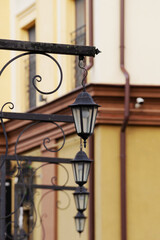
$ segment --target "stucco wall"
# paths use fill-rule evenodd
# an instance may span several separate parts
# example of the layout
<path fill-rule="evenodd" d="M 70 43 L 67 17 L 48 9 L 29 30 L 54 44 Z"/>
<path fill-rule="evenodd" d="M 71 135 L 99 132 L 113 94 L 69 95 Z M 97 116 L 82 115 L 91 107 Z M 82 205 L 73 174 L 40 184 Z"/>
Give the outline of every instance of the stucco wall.
<path fill-rule="evenodd" d="M 81 237 L 79 234 L 76 230 L 75 222 L 74 221 L 74 217 L 77 213 L 77 211 L 75 205 L 73 194 L 74 191 L 66 191 L 67 195 L 63 192 L 61 191 L 59 192 L 58 193 L 58 207 L 61 209 L 58 209 L 58 240 L 65 240 L 66 238 L 72 240 L 88 239 L 88 220 L 86 220 L 85 229 Z M 65 145 L 58 153 L 58 157 L 65 158 L 74 158 L 78 151 L 80 151 L 80 141 L 78 136 L 74 135 L 74 136 L 67 137 Z M 67 175 L 63 167 L 59 166 L 58 169 L 58 181 L 59 185 L 63 185 L 67 179 Z M 67 184 L 69 186 L 79 186 L 75 184 L 73 175 L 72 166 L 69 164 L 65 164 L 65 168 L 66 167 L 69 174 L 69 180 Z M 84 213 L 85 216 L 88 217 L 88 212 L 87 209 Z M 60 142 L 59 145 L 60 147 L 62 142 Z M 84 185 L 85 188 L 88 185 Z M 66 206 L 67 208 L 63 210 Z M 68 194 L 69 198 L 67 197 Z"/>
<path fill-rule="evenodd" d="M 160 182 L 160 174 L 159 176 L 160 163 L 159 159 L 160 151 L 159 145 L 160 139 L 160 129 L 157 127 L 127 127 L 126 143 L 127 149 L 126 155 L 127 189 L 127 239 L 134 240 L 148 240 L 152 239 L 159 240 L 160 231 L 159 227 L 160 217 L 160 208 L 159 204 L 160 200 L 160 192 L 159 188 Z M 96 215 L 95 219 L 96 223 L 96 239 L 101 239 L 120 240 L 120 157 L 120 128 L 115 126 L 98 126 L 95 131 L 95 191 Z"/>
<path fill-rule="evenodd" d="M 137 0 L 133 1 L 129 0 L 125 2 L 125 65 L 130 74 L 131 84 L 137 84 L 160 85 L 160 73 L 159 69 L 160 55 L 160 48 L 159 44 L 160 38 L 160 32 L 159 27 L 160 17 L 159 12 L 160 2 L 158 1 L 144 0 L 141 1 Z M 119 63 L 120 59 L 120 1 L 112 0 L 114 1 L 106 0 L 98 0 L 94 2 L 94 45 L 99 48 L 102 52 L 95 60 L 95 65 L 91 79 L 91 81 L 109 83 L 124 83 L 124 77 L 120 71 Z"/>
<path fill-rule="evenodd" d="M 2 38 L 6 39 L 10 38 L 10 24 L 9 5 L 9 1 L 2 0 L 0 3 L 0 38 Z M 11 85 L 10 74 L 10 70 L 8 67 L 8 69 L 4 71 L 2 75 L 0 77 L 0 109 L 4 103 L 8 101 L 10 101 L 11 94 L 10 83 Z M 2 68 L 10 58 L 10 52 L 8 51 L 1 50 L 0 53 L 0 69 L 2 69 Z M 4 93 L 6 94 L 1 94 Z"/>

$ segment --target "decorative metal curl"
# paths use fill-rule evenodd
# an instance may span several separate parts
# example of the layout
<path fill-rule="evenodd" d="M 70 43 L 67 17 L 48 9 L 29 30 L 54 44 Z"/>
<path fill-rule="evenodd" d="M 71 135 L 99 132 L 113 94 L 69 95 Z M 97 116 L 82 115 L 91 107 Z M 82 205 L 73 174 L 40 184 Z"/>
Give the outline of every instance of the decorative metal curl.
<path fill-rule="evenodd" d="M 40 225 L 37 227 L 41 226 L 42 228 L 42 239 L 45 240 L 46 232 L 45 234 L 45 229 L 43 221 L 45 220 L 43 219 L 48 217 L 49 216 L 45 213 L 41 215 L 40 212 L 40 204 L 45 197 L 50 193 L 53 193 L 53 190 L 50 190 L 48 191 L 42 195 L 39 201 L 37 209 L 38 211 L 38 215 L 40 219 Z"/>
<path fill-rule="evenodd" d="M 41 220 L 42 232 L 42 240 L 45 240 L 45 236 L 46 236 L 45 232 L 45 228 L 43 223 L 43 219 L 48 217 L 48 215 L 47 214 L 43 214 L 41 217 L 40 222 Z"/>
<path fill-rule="evenodd" d="M 61 192 L 65 193 L 68 199 L 68 203 L 65 207 L 61 207 L 59 206 L 61 203 L 62 202 L 58 200 L 56 205 L 58 209 L 64 210 L 68 208 L 70 204 L 70 200 L 71 201 L 69 196 L 68 193 L 67 194 L 64 190 Z M 67 175 L 67 178 L 64 184 L 62 185 L 58 185 L 62 187 L 67 185 L 67 184 L 69 180 L 69 174 L 66 167 L 64 165 L 60 164 L 57 166 L 61 166 L 65 171 Z M 56 186 L 53 181 L 57 178 L 56 177 L 52 177 L 51 179 L 51 183 Z"/>
<path fill-rule="evenodd" d="M 50 143 L 50 138 L 48 138 L 48 137 L 43 140 L 43 144 L 46 150 L 50 152 L 56 152 L 60 151 L 63 147 L 65 143 L 65 135 L 63 130 L 61 126 L 58 124 L 54 122 L 51 122 L 58 127 L 62 132 L 63 136 L 63 142 L 60 148 L 56 150 L 52 150 L 48 148 L 47 149 L 46 143 Z"/>
<path fill-rule="evenodd" d="M 26 185 L 24 181 L 24 178 L 22 170 L 22 163 L 23 162 L 19 161 L 17 153 L 17 148 L 20 138 L 24 133 L 26 131 L 30 128 L 36 125 L 37 124 L 42 123 L 39 121 L 37 122 L 35 122 L 30 124 L 23 129 L 20 133 L 17 139 L 15 146 L 15 155 L 18 167 L 17 166 L 18 172 L 18 176 L 21 176 L 23 189 L 24 189 L 23 194 L 23 195 L 20 202 L 18 207 L 14 210 L 15 211 L 11 213 L 7 216 L 5 217 L 8 217 L 15 213 L 19 208 L 24 201 L 25 197 L 25 193 Z M 52 122 L 51 123 L 59 127 L 61 130 L 63 134 L 64 140 L 62 146 L 57 150 L 55 151 L 59 151 L 64 146 L 65 142 L 65 137 L 63 129 L 56 123 Z M 49 139 L 50 142 L 50 140 L 51 139 L 47 138 L 43 140 L 43 143 L 46 149 L 47 150 L 53 152 L 54 152 L 54 150 L 50 150 L 46 147 L 45 142 L 45 141 Z M 46 165 L 48 165 L 48 163 L 46 163 L 42 165 L 35 170 L 32 176 L 32 179 L 36 171 Z M 34 208 L 34 201 L 32 204 Z M 31 188 L 30 191 L 31 193 Z"/>
<path fill-rule="evenodd" d="M 5 237 L 10 238 L 8 239 L 13 239 L 13 236 L 8 234 L 8 227 L 12 224 L 16 224 L 15 221 L 11 221 L 7 223 L 5 227 Z M 18 227 L 18 225 L 15 226 Z"/>
<path fill-rule="evenodd" d="M 38 207 L 37 208 L 38 215 L 40 219 L 40 224 L 42 224 L 42 219 L 44 216 L 47 217 L 47 215 L 45 212 L 42 216 L 40 213 L 40 205 L 43 200 L 49 193 L 53 193 L 53 190 L 48 190 L 50 191 L 45 192 L 41 197 L 38 203 Z"/>
<path fill-rule="evenodd" d="M 65 171 L 67 176 L 65 183 L 62 185 L 61 184 L 62 187 L 67 185 L 67 184 L 69 180 L 69 174 L 67 168 L 63 165 L 59 163 L 58 166 L 62 167 Z M 53 180 L 51 178 L 51 182 L 54 186 Z"/>
<path fill-rule="evenodd" d="M 20 176 L 21 178 L 22 184 L 23 194 L 21 198 L 20 202 L 16 209 L 9 214 L 5 216 L 2 218 L 0 216 L 0 220 L 1 219 L 5 219 L 11 216 L 16 213 L 24 201 L 25 197 L 25 190 L 27 189 L 26 185 L 24 181 L 24 177 L 23 175 L 21 163 L 19 161 L 17 154 L 17 146 L 20 138 L 23 133 L 29 128 L 34 125 L 38 123 L 38 122 L 34 123 L 33 123 L 24 128 L 19 135 L 16 142 L 15 147 L 15 155 L 18 167 L 17 168 L 17 173 L 16 177 Z M 6 158 L 8 151 L 8 146 L 6 152 L 5 156 Z M 7 104 L 9 103 L 7 103 L 5 104 L 4 105 L 2 109 L 3 111 L 4 106 Z M 15 106 L 12 104 L 11 102 L 12 106 Z M 7 142 L 8 144 L 8 139 Z M 7 135 L 6 136 L 7 138 Z M 4 159 L 5 161 L 5 158 Z"/>
<path fill-rule="evenodd" d="M 68 202 L 66 206 L 65 207 L 61 207 L 58 205 L 62 204 L 62 202 L 58 200 L 57 203 L 57 208 L 61 210 L 66 210 L 70 205 L 71 200 L 68 193 L 67 192 L 63 190 L 64 191 L 60 191 L 62 192 L 67 196 Z"/>
<path fill-rule="evenodd" d="M 31 230 L 29 232 L 27 235 L 28 236 L 31 234 L 36 226 L 38 217 L 39 214 L 40 218 L 41 221 L 41 217 L 39 212 L 39 210 L 37 215 L 37 210 L 35 205 L 34 202 L 34 195 L 32 195 L 32 186 L 33 178 L 37 171 L 41 168 L 45 166 L 50 164 L 51 163 L 47 163 L 43 164 L 37 168 L 35 169 L 30 178 L 29 184 L 29 188 L 30 196 L 32 196 L 31 200 L 30 198 L 32 208 L 34 213 L 34 219 Z M 41 199 L 40 200 L 41 202 Z M 39 204 L 38 205 L 39 207 Z M 42 226 L 42 223 L 41 224 Z"/>
<path fill-rule="evenodd" d="M 51 179 L 52 186 L 53 185 L 57 185 L 53 182 L 55 181 L 56 182 L 57 181 L 57 177 L 55 176 L 54 175 Z"/>
<path fill-rule="evenodd" d="M 8 152 L 8 140 L 7 133 L 5 129 L 5 124 L 4 126 L 3 118 L 0 118 L 3 131 L 5 137 L 6 147 L 5 156 L 0 165 L 0 169 L 2 167 L 6 159 Z M 9 108 L 12 109 L 14 108 L 14 104 L 11 102 L 7 102 L 2 106 L 1 110 L 1 114 L 2 113 L 5 106 L 10 105 Z"/>
<path fill-rule="evenodd" d="M 86 78 L 88 74 L 88 71 L 85 67 L 85 60 L 83 59 L 79 59 L 78 65 L 79 67 L 80 68 L 85 71 L 83 73 L 83 78 L 81 83 L 83 88 L 83 91 L 86 91 L 85 86 Z M 80 64 L 83 63 L 83 65 Z"/>
<path fill-rule="evenodd" d="M 24 133 L 26 131 L 33 126 L 41 122 L 39 121 L 37 122 L 35 122 L 30 124 L 23 129 L 18 136 L 18 137 L 15 144 L 15 155 L 18 167 L 19 167 L 20 170 L 21 168 L 21 164 L 18 158 L 17 153 L 17 148 L 19 141 L 20 138 Z"/>
<path fill-rule="evenodd" d="M 28 55 L 36 54 L 43 55 L 48 57 L 55 62 L 58 67 L 58 68 L 60 72 L 60 80 L 58 85 L 57 88 L 51 91 L 47 92 L 42 91 L 38 89 L 35 83 L 35 81 L 41 82 L 42 78 L 40 75 L 35 75 L 32 80 L 33 85 L 34 87 L 39 93 L 48 95 L 51 94 L 52 94 L 57 91 L 60 87 L 62 83 L 63 77 L 63 73 L 60 65 L 56 59 L 50 55 L 46 53 L 42 53 L 38 52 L 34 51 L 36 52 L 28 52 L 20 54 L 8 61 L 3 67 L 0 71 L 0 77 L 4 71 L 7 67 L 9 65 L 14 61 L 20 58 L 21 57 Z M 37 76 L 40 79 L 38 80 L 37 81 Z"/>

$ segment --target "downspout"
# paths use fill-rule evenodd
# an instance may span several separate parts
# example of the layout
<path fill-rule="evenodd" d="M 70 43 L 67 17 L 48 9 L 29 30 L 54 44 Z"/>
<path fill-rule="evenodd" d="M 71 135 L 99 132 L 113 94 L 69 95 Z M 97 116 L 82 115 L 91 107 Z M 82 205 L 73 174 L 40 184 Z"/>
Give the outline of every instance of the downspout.
<path fill-rule="evenodd" d="M 89 17 L 89 43 L 88 41 L 89 46 L 93 46 L 93 0 L 89 0 L 88 2 L 89 4 L 88 8 L 89 10 L 88 9 Z M 87 70 L 90 70 L 93 66 L 94 62 L 93 57 L 89 57 L 89 63 L 86 67 Z"/>
<path fill-rule="evenodd" d="M 120 138 L 120 160 L 121 184 L 121 240 L 127 240 L 127 217 L 126 188 L 126 128 L 128 124 L 129 117 L 129 113 L 130 93 L 130 85 L 129 74 L 126 69 L 125 66 L 124 48 L 125 48 L 124 44 L 125 28 L 125 0 L 120 0 L 120 66 L 121 70 L 125 77 L 125 86 L 124 107 L 124 117 L 123 122 L 121 127 Z"/>
<path fill-rule="evenodd" d="M 94 161 L 93 162 L 91 165 L 90 173 L 89 178 L 89 191 L 90 195 L 89 200 L 89 213 L 88 230 L 88 236 L 89 240 L 95 240 L 95 213 L 94 194 Z M 88 0 L 88 6 L 89 24 L 89 42 L 88 40 L 89 46 L 93 46 L 93 0 Z M 94 160 L 94 139 L 94 135 L 91 135 L 89 139 L 89 159 Z M 93 62 L 93 57 L 89 57 L 89 63 L 85 66 L 85 70 L 86 68 L 87 72 L 93 67 L 94 61 Z M 85 72 L 84 74 L 85 84 L 87 80 L 85 74 Z M 81 60 L 80 57 L 79 60 Z"/>
<path fill-rule="evenodd" d="M 95 240 L 95 211 L 94 194 L 95 196 L 94 187 L 94 161 L 93 162 L 91 165 L 89 183 L 89 190 L 90 194 L 89 203 L 89 240 Z M 94 45 L 93 42 L 93 0 L 89 0 L 89 38 L 89 46 L 93 46 Z M 89 158 L 93 160 L 94 160 L 94 134 L 89 139 Z M 93 57 L 89 57 L 89 63 L 86 67 L 87 71 L 91 69 L 93 66 L 94 62 Z"/>
<path fill-rule="evenodd" d="M 89 240 L 95 240 L 95 209 L 94 194 L 95 196 L 94 187 L 94 165 L 94 135 L 92 135 L 89 139 L 89 157 L 93 162 L 91 165 L 89 181 L 89 190 L 90 194 L 89 201 Z"/>

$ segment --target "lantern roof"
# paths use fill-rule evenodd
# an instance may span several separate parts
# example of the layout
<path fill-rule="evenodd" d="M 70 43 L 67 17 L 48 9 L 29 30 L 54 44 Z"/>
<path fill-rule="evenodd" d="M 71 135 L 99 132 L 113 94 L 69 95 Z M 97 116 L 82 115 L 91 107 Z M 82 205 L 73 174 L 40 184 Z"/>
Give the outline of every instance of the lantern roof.
<path fill-rule="evenodd" d="M 82 193 L 83 195 L 84 193 L 89 195 L 89 193 L 86 188 L 85 188 L 82 186 L 79 187 L 78 186 L 73 194 L 75 195 L 80 194 Z"/>
<path fill-rule="evenodd" d="M 101 107 L 93 101 L 93 99 L 89 93 L 85 91 L 84 91 L 80 93 L 77 97 L 74 103 L 70 105 L 70 107 L 79 106 L 79 105 L 88 106 L 94 106 Z"/>
<path fill-rule="evenodd" d="M 75 218 L 82 219 L 86 219 L 86 217 L 82 212 L 78 212 L 75 217 Z"/>
<path fill-rule="evenodd" d="M 89 159 L 84 151 L 80 150 L 76 155 L 73 161 L 82 162 L 83 161 L 87 162 L 91 162 L 93 161 Z"/>

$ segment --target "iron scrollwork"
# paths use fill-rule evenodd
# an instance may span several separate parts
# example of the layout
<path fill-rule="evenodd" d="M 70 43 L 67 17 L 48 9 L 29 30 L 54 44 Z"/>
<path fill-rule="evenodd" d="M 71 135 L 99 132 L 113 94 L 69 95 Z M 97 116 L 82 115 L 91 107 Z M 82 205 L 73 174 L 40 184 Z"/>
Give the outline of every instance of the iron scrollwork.
<path fill-rule="evenodd" d="M 47 95 L 55 93 L 60 87 L 62 83 L 63 78 L 63 74 L 62 69 L 60 65 L 54 57 L 48 54 L 43 52 L 44 53 L 40 52 L 25 52 L 27 53 L 23 53 L 18 55 L 7 62 L 0 71 L 0 76 L 1 76 L 5 69 L 13 62 L 18 59 L 27 55 L 31 55 L 36 54 L 45 56 L 49 58 L 54 62 L 55 62 L 59 70 L 60 74 L 60 78 L 58 86 L 53 90 L 48 92 L 43 91 L 39 89 L 36 85 L 36 81 L 39 82 L 43 81 L 42 80 L 42 77 L 39 75 L 37 75 L 33 76 L 32 81 L 34 87 L 39 93 L 43 94 L 47 94 Z"/>
<path fill-rule="evenodd" d="M 41 120 L 37 121 L 34 120 L 24 128 L 19 134 L 16 141 L 15 146 L 15 154 L 16 164 L 9 170 L 8 177 L 13 178 L 17 181 L 15 184 L 15 205 L 14 210 L 7 214 L 0 214 L 0 221 L 1 229 L 4 233 L 2 239 L 2 240 L 6 237 L 9 239 L 17 239 L 22 240 L 28 239 L 29 236 L 33 231 L 36 225 L 38 214 L 43 232 L 43 239 L 45 239 L 45 230 L 43 222 L 44 218 L 48 216 L 46 214 L 40 215 L 38 211 L 38 213 L 34 202 L 35 194 L 34 188 L 42 188 L 34 185 L 34 181 L 35 175 L 39 169 L 44 167 L 51 163 L 45 163 L 35 169 L 32 169 L 28 182 L 26 182 L 26 170 L 31 165 L 21 160 L 17 154 L 18 148 L 18 144 L 22 135 L 29 129 L 45 121 Z M 42 55 L 47 57 L 51 59 L 57 66 L 60 73 L 60 79 L 58 85 L 54 90 L 47 92 L 41 90 L 37 87 L 36 82 L 41 82 L 43 78 L 39 75 L 35 75 L 32 79 L 32 83 L 34 87 L 39 93 L 44 94 L 52 94 L 56 92 L 60 87 L 62 83 L 63 77 L 62 69 L 60 65 L 55 58 L 44 52 L 40 52 L 32 51 L 30 52 L 26 52 L 18 55 L 7 62 L 0 71 L 0 76 L 9 65 L 16 60 L 27 55 L 36 54 Z M 55 177 L 51 177 L 51 185 L 48 186 L 52 189 L 51 190 L 42 195 L 39 202 L 38 207 L 40 207 L 40 204 L 45 197 L 54 190 L 62 190 L 67 197 L 68 201 L 67 205 L 63 207 L 60 206 L 61 201 L 57 201 L 57 207 L 64 210 L 69 207 L 70 203 L 69 195 L 65 192 L 65 188 L 68 182 L 69 178 L 69 174 L 66 168 L 59 162 L 58 165 L 64 169 L 66 173 L 66 180 L 62 186 L 58 186 L 54 183 Z M 11 102 L 6 102 L 2 107 L 0 112 L 1 114 L 0 118 L 1 124 L 3 131 L 6 146 L 5 153 L 0 163 L 0 172 L 4 171 L 6 160 L 7 162 L 9 147 L 7 133 L 3 119 L 3 111 L 6 106 L 9 106 L 10 110 L 14 109 L 14 104 Z M 20 223 L 22 220 L 23 211 L 21 209 L 26 202 L 29 209 L 31 209 L 32 215 L 32 220 L 28 232 L 25 232 Z M 63 140 L 62 145 L 58 149 L 48 148 L 47 144 L 52 140 L 48 137 L 43 139 L 43 145 L 46 150 L 50 152 L 56 152 L 60 151 L 63 147 L 65 143 L 65 134 L 62 127 L 57 123 L 53 121 L 47 121 L 59 128 L 62 134 Z M 12 235 L 9 230 L 13 225 L 14 227 L 14 234 Z M 13 214 L 14 216 L 14 221 L 9 220 L 5 225 L 6 219 L 10 219 Z M 5 197 L 1 190 L 1 201 L 3 201 L 3 196 L 5 200 Z M 71 191 L 75 189 L 75 187 L 71 187 Z M 13 161 L 10 158 L 9 162 Z"/>

